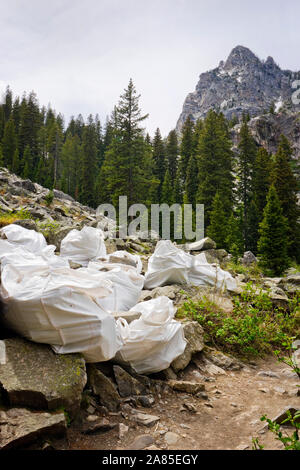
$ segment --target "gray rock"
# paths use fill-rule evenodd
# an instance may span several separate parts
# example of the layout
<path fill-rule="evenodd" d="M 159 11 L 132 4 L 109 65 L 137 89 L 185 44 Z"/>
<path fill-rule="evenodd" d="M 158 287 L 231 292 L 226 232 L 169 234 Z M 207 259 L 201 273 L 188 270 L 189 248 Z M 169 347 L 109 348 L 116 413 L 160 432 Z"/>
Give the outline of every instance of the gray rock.
<path fill-rule="evenodd" d="M 6 393 L 9 403 L 13 406 L 24 406 L 37 409 L 47 409 L 52 410 L 63 407 L 73 418 L 79 410 L 82 396 L 82 392 L 86 383 L 85 360 L 78 354 L 59 355 L 54 353 L 49 346 L 30 342 L 20 338 L 13 338 L 4 340 L 6 352 L 6 360 L 5 364 L 0 365 L 0 384 Z"/>
<path fill-rule="evenodd" d="M 190 244 L 186 244 L 186 249 L 189 251 L 201 251 L 213 249 L 216 249 L 216 244 L 211 238 L 207 237 L 203 239 Z"/>
<path fill-rule="evenodd" d="M 73 202 L 74 200 L 74 198 L 67 194 L 59 190 L 55 189 L 54 188 L 53 193 L 55 198 L 61 200 L 67 200 Z"/>
<path fill-rule="evenodd" d="M 22 188 L 30 192 L 36 193 L 37 191 L 35 185 L 31 180 L 27 179 L 25 180 L 21 180 L 15 181 L 14 185 Z"/>
<path fill-rule="evenodd" d="M 287 406 L 285 410 L 275 417 L 273 420 L 274 421 L 278 424 L 289 426 L 289 422 L 285 423 L 282 422 L 288 419 L 288 412 L 290 412 L 292 416 L 293 417 L 299 411 L 299 406 Z M 299 423 L 300 421 L 300 417 L 295 421 Z"/>
<path fill-rule="evenodd" d="M 168 383 L 173 390 L 180 392 L 184 392 L 190 394 L 196 394 L 200 392 L 205 391 L 205 387 L 204 384 L 200 383 L 196 383 L 187 381 L 175 380 L 169 380 Z"/>
<path fill-rule="evenodd" d="M 129 446 L 127 449 L 128 450 L 142 450 L 151 445 L 154 444 L 154 439 L 151 435 L 147 434 L 136 437 L 134 440 Z"/>
<path fill-rule="evenodd" d="M 164 437 L 164 439 L 167 445 L 175 445 L 178 441 L 180 438 L 181 437 L 177 434 L 173 432 L 167 432 Z"/>
<path fill-rule="evenodd" d="M 52 245 L 55 245 L 58 251 L 60 251 L 60 248 L 61 242 L 65 237 L 74 227 L 70 226 L 66 227 L 63 227 L 59 228 L 55 231 L 50 231 L 48 236 L 47 237 L 47 242 Z"/>
<path fill-rule="evenodd" d="M 93 422 L 88 422 L 83 426 L 82 433 L 85 434 L 105 433 L 117 427 L 117 423 L 110 423 L 108 419 L 96 417 L 98 419 L 91 421 Z"/>
<path fill-rule="evenodd" d="M 120 404 L 120 398 L 115 385 L 110 378 L 106 377 L 95 365 L 88 365 L 88 382 L 91 387 L 93 392 L 99 399 L 101 403 L 105 406 L 111 411 L 115 411 L 119 408 Z"/>
<path fill-rule="evenodd" d="M 172 285 L 168 285 L 170 286 L 157 287 L 152 290 L 143 290 L 140 297 L 139 302 L 147 301 L 161 296 L 165 296 L 172 300 L 175 300 L 180 291 L 182 290 L 182 286 Z"/>
<path fill-rule="evenodd" d="M 114 365 L 113 368 L 116 381 L 120 396 L 123 397 L 128 397 L 138 395 L 142 395 L 147 393 L 147 387 L 137 379 L 133 377 L 118 365 Z"/>
<path fill-rule="evenodd" d="M 63 412 L 52 414 L 45 412 L 34 412 L 26 409 L 18 408 L 13 408 L 7 411 L 0 411 L 0 428 L 1 432 L 0 437 L 0 449 L 8 450 L 26 446 L 32 443 L 38 439 L 44 436 L 48 437 L 53 436 L 61 436 L 65 433 L 67 428 L 65 416 Z"/>
<path fill-rule="evenodd" d="M 207 348 L 204 353 L 204 357 L 205 357 L 211 362 L 219 367 L 220 367 L 226 370 L 239 370 L 243 368 L 244 366 L 241 362 L 221 352 L 216 350 L 212 350 Z"/>
<path fill-rule="evenodd" d="M 155 400 L 153 396 L 142 396 L 144 395 L 140 396 L 139 395 L 138 400 L 139 404 L 143 407 L 148 408 L 152 407 L 155 403 Z"/>
<path fill-rule="evenodd" d="M 138 424 L 141 425 L 148 427 L 152 427 L 153 426 L 161 419 L 157 416 L 151 415 L 143 413 L 138 412 L 138 413 L 133 414 L 131 418 L 134 421 Z"/>
<path fill-rule="evenodd" d="M 33 230 L 37 231 L 37 226 L 34 220 L 30 219 L 21 219 L 19 220 L 15 220 L 14 223 L 16 225 L 18 225 L 29 230 Z"/>
<path fill-rule="evenodd" d="M 190 362 L 192 358 L 193 354 L 197 353 L 202 351 L 204 347 L 204 333 L 203 329 L 198 322 L 194 321 L 195 322 L 187 322 L 183 324 L 184 335 L 187 342 L 187 345 L 184 352 L 177 358 L 172 362 L 171 366 L 175 372 L 185 369 Z"/>
<path fill-rule="evenodd" d="M 246 266 L 250 266 L 251 264 L 255 264 L 257 263 L 257 259 L 254 254 L 250 251 L 248 251 L 244 253 L 243 258 L 241 258 L 241 263 L 245 265 Z"/>

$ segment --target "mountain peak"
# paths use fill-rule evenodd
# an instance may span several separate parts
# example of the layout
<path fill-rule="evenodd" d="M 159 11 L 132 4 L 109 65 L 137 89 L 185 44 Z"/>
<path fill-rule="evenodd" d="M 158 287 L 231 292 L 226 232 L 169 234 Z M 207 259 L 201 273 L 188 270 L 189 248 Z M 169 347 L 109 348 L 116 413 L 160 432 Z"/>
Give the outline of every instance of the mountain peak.
<path fill-rule="evenodd" d="M 225 63 L 221 61 L 218 67 L 200 75 L 195 91 L 189 94 L 184 102 L 183 109 L 177 124 L 177 130 L 180 134 L 184 121 L 189 116 L 195 121 L 200 118 L 204 118 L 211 109 L 223 113 L 226 118 L 240 117 L 246 112 L 252 117 L 259 116 L 276 104 L 281 108 L 286 105 L 290 109 L 300 109 L 299 105 L 295 106 L 291 100 L 293 90 L 291 83 L 297 76 L 297 72 L 292 72 L 288 70 L 281 70 L 272 57 L 268 57 L 266 61 L 261 61 L 248 47 L 237 45 L 230 53 Z"/>
<path fill-rule="evenodd" d="M 233 67 L 246 65 L 249 64 L 257 64 L 261 63 L 257 56 L 248 48 L 240 45 L 238 45 L 233 49 L 229 55 L 225 64 L 225 70 L 228 69 L 232 69 Z"/>

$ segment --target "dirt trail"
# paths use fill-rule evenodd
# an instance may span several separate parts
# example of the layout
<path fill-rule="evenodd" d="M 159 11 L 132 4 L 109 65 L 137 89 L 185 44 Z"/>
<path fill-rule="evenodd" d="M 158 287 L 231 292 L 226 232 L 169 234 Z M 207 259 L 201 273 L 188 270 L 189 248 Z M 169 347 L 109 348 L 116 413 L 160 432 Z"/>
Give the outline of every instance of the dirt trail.
<path fill-rule="evenodd" d="M 279 364 L 274 357 L 269 357 L 262 360 L 258 360 L 255 365 L 250 365 L 239 371 L 227 371 L 221 375 L 215 375 L 205 386 L 208 399 L 198 398 L 182 393 L 166 390 L 162 393 L 160 398 L 156 398 L 156 403 L 150 408 L 137 407 L 139 411 L 160 417 L 159 422 L 150 428 L 138 425 L 132 421 L 129 404 L 118 414 L 111 414 L 107 417 L 111 423 L 123 423 L 130 427 L 127 433 L 119 440 L 119 426 L 106 433 L 89 435 L 83 435 L 80 431 L 80 424 L 73 423 L 68 430 L 67 439 L 55 442 L 55 447 L 62 449 L 96 449 L 100 450 L 127 449 L 138 436 L 148 434 L 153 437 L 153 446 L 160 449 L 209 449 L 241 449 L 251 449 L 252 443 L 252 437 L 259 437 L 260 442 L 268 449 L 282 449 L 282 444 L 274 439 L 274 434 L 264 429 L 266 424 L 259 419 L 264 413 L 273 418 L 290 405 L 300 405 L 300 398 L 297 394 L 298 378 L 283 364 Z M 198 372 L 195 367 L 189 367 L 182 379 L 197 381 Z M 179 437 L 175 444 L 166 444 L 167 432 L 175 433 Z M 182 410 L 185 403 L 192 411 Z M 263 375 L 266 370 L 269 375 Z"/>

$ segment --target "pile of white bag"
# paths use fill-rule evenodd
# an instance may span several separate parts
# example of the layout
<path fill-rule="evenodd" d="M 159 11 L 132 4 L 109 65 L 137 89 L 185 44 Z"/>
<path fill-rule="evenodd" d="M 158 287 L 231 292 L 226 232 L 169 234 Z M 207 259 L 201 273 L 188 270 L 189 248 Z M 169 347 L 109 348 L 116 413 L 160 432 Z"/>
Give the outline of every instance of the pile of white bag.
<path fill-rule="evenodd" d="M 216 266 L 209 264 L 204 253 L 194 256 L 189 254 L 178 248 L 170 241 L 159 241 L 156 246 L 155 252 L 150 258 L 148 266 L 148 270 L 145 276 L 145 281 L 144 288 L 151 289 L 170 284 L 188 284 L 197 286 L 204 285 L 208 285 L 215 286 L 218 290 L 223 290 L 227 289 L 234 292 L 237 288 L 235 279 L 227 272 Z"/>
<path fill-rule="evenodd" d="M 56 353 L 67 353 L 82 352 L 87 362 L 101 362 L 114 358 L 119 351 L 120 360 L 129 364 L 140 373 L 150 373 L 165 369 L 185 348 L 182 326 L 173 319 L 175 312 L 172 302 L 168 298 L 155 299 L 155 303 L 147 302 L 137 305 L 144 283 L 144 278 L 141 274 L 142 264 L 139 256 L 120 251 L 107 256 L 102 231 L 86 226 L 80 231 L 72 230 L 61 243 L 61 256 L 54 255 L 55 246 L 48 246 L 42 234 L 13 224 L 1 229 L 0 246 L 1 276 L 1 294 L 6 304 L 5 323 L 21 335 L 35 342 L 50 344 Z M 141 319 L 128 325 L 124 319 L 116 322 L 113 313 L 127 311 L 133 308 L 142 313 Z M 69 260 L 84 266 L 75 270 L 70 268 Z"/>
<path fill-rule="evenodd" d="M 55 254 L 55 246 L 48 245 L 42 234 L 14 225 L 9 225 L 0 230 L 1 294 L 6 304 L 5 323 L 16 332 L 32 341 L 50 344 L 56 353 L 70 353 L 81 352 L 87 362 L 101 362 L 114 358 L 120 362 L 129 364 L 139 373 L 151 373 L 166 369 L 185 349 L 186 344 L 181 323 L 174 320 L 175 310 L 172 301 L 163 296 L 147 302 L 138 303 L 143 287 L 150 288 L 175 283 L 210 284 L 233 289 L 236 285 L 230 274 L 208 264 L 204 255 L 192 256 L 175 247 L 171 242 L 163 241 L 158 243 L 154 254 L 150 259 L 148 271 L 145 278 L 141 273 L 142 264 L 139 256 L 119 250 L 107 256 L 102 230 L 85 226 L 81 231 L 73 230 L 62 240 L 60 257 Z M 129 324 L 122 318 L 116 321 L 113 313 L 130 311 L 141 313 L 141 317 Z M 81 268 L 75 270 L 70 268 L 70 261 L 80 264 Z"/>

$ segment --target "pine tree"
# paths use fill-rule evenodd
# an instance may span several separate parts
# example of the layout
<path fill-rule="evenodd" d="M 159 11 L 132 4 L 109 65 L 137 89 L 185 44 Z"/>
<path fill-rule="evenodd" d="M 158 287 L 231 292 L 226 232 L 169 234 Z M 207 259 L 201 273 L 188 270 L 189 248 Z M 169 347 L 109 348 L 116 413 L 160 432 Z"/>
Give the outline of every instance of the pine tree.
<path fill-rule="evenodd" d="M 197 194 L 197 203 L 205 205 L 205 223 L 208 227 L 210 220 L 210 215 L 214 198 L 217 190 L 219 191 L 225 212 L 229 217 L 232 207 L 233 197 L 232 190 L 233 186 L 232 165 L 232 153 L 231 148 L 232 144 L 224 128 L 224 124 L 217 113 L 213 111 L 209 111 L 204 123 L 203 129 L 200 135 L 197 151 L 199 182 Z"/>
<path fill-rule="evenodd" d="M 242 208 L 238 206 L 236 213 L 232 212 L 228 220 L 227 231 L 228 231 L 225 245 L 226 247 L 233 256 L 235 261 L 237 261 L 239 256 L 243 255 L 244 249 L 244 242 L 242 232 L 243 221 L 242 218 Z"/>
<path fill-rule="evenodd" d="M 159 182 L 157 190 L 157 201 L 154 202 L 160 202 L 161 198 L 162 186 L 164 180 L 166 168 L 166 163 L 165 148 L 164 144 L 159 128 L 157 128 L 153 141 L 153 163 L 154 167 L 153 168 L 153 172 L 155 177 Z"/>
<path fill-rule="evenodd" d="M 266 204 L 266 200 L 271 180 L 270 176 L 271 172 L 271 159 L 269 154 L 264 148 L 260 148 L 257 153 L 254 165 L 253 173 L 252 190 L 255 197 L 255 204 L 256 204 L 259 216 L 259 223 L 262 219 L 263 213 L 264 208 Z"/>
<path fill-rule="evenodd" d="M 244 213 L 243 217 L 244 221 L 243 233 L 245 241 L 245 249 L 249 250 L 249 228 L 250 226 L 248 213 L 253 191 L 252 180 L 255 160 L 257 151 L 255 142 L 251 134 L 247 123 L 248 119 L 244 116 L 240 134 L 240 141 L 238 146 L 239 150 L 237 172 L 238 181 L 237 188 L 237 194 L 239 199 L 242 203 Z"/>
<path fill-rule="evenodd" d="M 212 204 L 212 209 L 210 215 L 210 224 L 207 231 L 207 235 L 211 238 L 216 242 L 218 248 L 225 248 L 227 235 L 228 234 L 227 217 L 224 208 L 222 199 L 219 191 L 217 191 Z"/>
<path fill-rule="evenodd" d="M 179 151 L 178 146 L 178 140 L 176 130 L 173 130 L 169 133 L 166 144 L 166 149 L 167 167 L 169 170 L 171 180 L 173 183 L 176 177 L 176 176 L 178 165 L 178 155 Z"/>
<path fill-rule="evenodd" d="M 288 252 L 290 257 L 300 261 L 300 228 L 298 220 L 299 216 L 299 208 L 297 204 L 297 192 L 298 188 L 296 179 L 292 172 L 290 162 L 291 154 L 291 150 L 287 143 L 286 139 L 282 137 L 276 154 L 273 171 L 272 178 L 284 215 L 287 219 L 288 223 L 288 230 L 287 234 L 288 238 Z"/>
<path fill-rule="evenodd" d="M 185 185 L 185 203 L 192 204 L 195 210 L 196 204 L 198 184 L 199 183 L 198 178 L 198 164 L 196 156 L 192 155 L 189 160 L 189 161 L 186 172 Z"/>
<path fill-rule="evenodd" d="M 112 141 L 106 154 L 101 170 L 101 178 L 105 182 L 112 203 L 117 206 L 119 196 L 127 195 L 128 201 L 128 206 L 137 203 L 144 203 L 148 204 L 154 183 L 152 171 L 153 165 L 150 146 L 145 141 L 141 124 L 149 115 L 142 116 L 139 106 L 139 97 L 131 79 L 128 86 L 121 96 L 119 103 L 114 112 L 114 127 Z"/>
<path fill-rule="evenodd" d="M 267 274 L 274 276 L 281 275 L 288 266 L 288 257 L 287 250 L 288 246 L 287 233 L 287 220 L 283 215 L 279 199 L 273 184 L 270 188 L 267 198 L 267 203 L 264 212 L 264 217 L 259 229 L 260 237 L 258 243 L 259 264 L 260 264 Z"/>
<path fill-rule="evenodd" d="M 194 152 L 194 125 L 189 115 L 183 126 L 182 131 L 182 138 L 180 146 L 180 156 L 179 165 L 182 175 L 183 182 L 185 182 L 187 171 L 189 161 Z"/>
<path fill-rule="evenodd" d="M 16 136 L 14 123 L 12 119 L 9 119 L 5 126 L 4 135 L 2 141 L 2 150 L 3 156 L 4 166 L 10 169 L 12 168 L 12 164 L 14 155 L 17 147 L 17 138 Z"/>
<path fill-rule="evenodd" d="M 171 179 L 170 174 L 168 169 L 167 168 L 164 179 L 162 187 L 162 191 L 161 202 L 167 204 L 171 206 L 172 205 L 174 200 L 173 193 L 173 188 Z"/>
<path fill-rule="evenodd" d="M 12 165 L 12 169 L 11 167 L 12 172 L 18 175 L 19 173 L 20 167 L 19 152 L 17 147 L 16 149 L 13 158 Z"/>
<path fill-rule="evenodd" d="M 251 201 L 249 206 L 248 215 L 248 246 L 247 248 L 256 255 L 257 253 L 257 245 L 259 237 L 259 225 L 262 219 L 261 215 L 258 209 L 256 196 L 254 196 Z"/>
<path fill-rule="evenodd" d="M 30 147 L 27 145 L 24 152 L 23 161 L 24 159 L 24 164 L 23 177 L 26 179 L 32 179 L 33 171 L 34 171 L 33 164 L 33 159 Z"/>
<path fill-rule="evenodd" d="M 81 169 L 80 186 L 80 202 L 91 207 L 94 207 L 96 202 L 96 196 L 94 190 L 97 171 L 97 139 L 96 128 L 91 114 L 88 118 L 88 122 L 83 131 L 82 146 L 82 151 L 83 153 Z"/>

